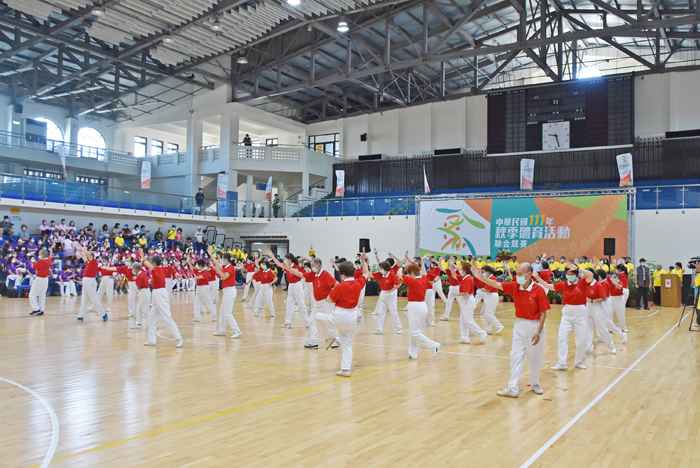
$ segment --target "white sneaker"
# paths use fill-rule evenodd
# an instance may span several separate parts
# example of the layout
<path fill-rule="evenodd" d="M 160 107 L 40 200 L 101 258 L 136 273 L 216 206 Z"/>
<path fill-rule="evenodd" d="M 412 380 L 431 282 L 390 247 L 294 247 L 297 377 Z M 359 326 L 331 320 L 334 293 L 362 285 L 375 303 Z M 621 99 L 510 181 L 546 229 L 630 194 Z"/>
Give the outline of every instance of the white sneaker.
<path fill-rule="evenodd" d="M 348 377 L 350 377 L 352 372 L 348 371 L 341 370 L 336 373 L 337 376 Z"/>
<path fill-rule="evenodd" d="M 377 311 L 373 311 L 371 315 L 379 315 Z"/>
<path fill-rule="evenodd" d="M 449 317 L 446 317 L 444 316 L 440 318 L 440 321 L 449 321 Z"/>
<path fill-rule="evenodd" d="M 218 330 L 214 332 L 213 331 L 212 335 L 217 336 L 225 336 L 225 332 L 223 331 Z"/>
<path fill-rule="evenodd" d="M 259 313 L 255 312 L 254 313 L 254 317 L 259 317 L 260 316 Z"/>
<path fill-rule="evenodd" d="M 587 369 L 587 365 L 586 367 L 583 363 L 579 363 L 575 364 L 575 366 L 576 368 L 585 370 Z"/>
<path fill-rule="evenodd" d="M 432 327 L 436 326 L 435 325 L 434 322 L 431 322 L 430 325 Z"/>
<path fill-rule="evenodd" d="M 217 318 L 215 315 L 212 319 L 212 322 L 217 322 Z"/>
<path fill-rule="evenodd" d="M 202 321 L 198 318 L 196 318 L 192 320 L 194 321 L 192 322 L 198 322 Z"/>
<path fill-rule="evenodd" d="M 492 335 L 492 333 L 493 335 L 492 330 L 488 329 L 490 330 L 486 330 L 486 334 L 488 335 Z"/>
<path fill-rule="evenodd" d="M 496 335 L 500 334 L 501 333 L 502 333 L 505 328 L 506 327 L 502 326 L 498 328 L 495 332 Z"/>
<path fill-rule="evenodd" d="M 464 340 L 460 340 L 459 343 L 462 344 L 470 344 L 470 340 L 468 339 Z"/>
<path fill-rule="evenodd" d="M 128 317 L 132 317 L 135 315 L 131 313 L 130 313 L 126 316 Z"/>
<path fill-rule="evenodd" d="M 622 336 L 623 334 L 622 339 L 622 344 L 626 344 L 627 340 L 627 333 L 624 333 L 623 331 Z"/>
<path fill-rule="evenodd" d="M 399 328 L 397 332 L 397 334 L 402 334 L 402 328 Z"/>
<path fill-rule="evenodd" d="M 293 326 L 289 323 L 285 323 L 280 326 L 283 328 L 291 329 L 292 327 Z"/>
<path fill-rule="evenodd" d="M 379 330 L 376 330 L 372 333 L 374 334 L 383 335 L 383 331 Z"/>
<path fill-rule="evenodd" d="M 564 365 L 557 363 L 556 365 L 551 367 L 551 370 L 564 371 L 568 370 L 568 365 Z"/>
<path fill-rule="evenodd" d="M 621 330 L 623 333 L 629 333 L 627 328 L 626 327 Z"/>
<path fill-rule="evenodd" d="M 499 396 L 511 398 L 518 398 L 518 393 L 512 391 L 508 388 L 506 388 L 502 390 L 497 392 L 498 397 Z"/>
<path fill-rule="evenodd" d="M 616 354 L 617 352 L 617 351 L 614 345 L 611 345 L 610 348 L 610 350 L 612 354 Z"/>
<path fill-rule="evenodd" d="M 131 329 L 140 329 L 142 328 L 141 324 L 136 324 L 132 326 L 131 325 Z"/>
<path fill-rule="evenodd" d="M 436 344 L 433 349 L 433 357 L 435 357 L 439 352 L 441 345 L 439 342 L 436 342 Z"/>
<path fill-rule="evenodd" d="M 182 348 L 183 344 L 183 339 L 178 339 L 176 342 L 176 348 Z"/>
<path fill-rule="evenodd" d="M 487 334 L 485 332 L 481 337 L 479 343 L 483 343 L 485 342 L 487 338 Z"/>
<path fill-rule="evenodd" d="M 243 335 L 241 331 L 235 331 L 231 336 L 231 338 L 238 338 Z"/>
<path fill-rule="evenodd" d="M 539 395 L 543 394 L 543 390 L 539 384 L 532 386 L 532 388 L 533 392 Z"/>
<path fill-rule="evenodd" d="M 275 317 L 275 313 L 271 313 L 270 317 L 274 318 Z"/>
<path fill-rule="evenodd" d="M 603 341 L 602 337 L 599 337 L 594 340 L 594 343 L 604 343 L 604 339 Z"/>
<path fill-rule="evenodd" d="M 144 346 L 156 346 L 156 342 L 148 341 L 144 343 Z"/>
<path fill-rule="evenodd" d="M 594 354 L 594 348 L 592 347 L 590 347 L 586 349 L 586 354 Z"/>

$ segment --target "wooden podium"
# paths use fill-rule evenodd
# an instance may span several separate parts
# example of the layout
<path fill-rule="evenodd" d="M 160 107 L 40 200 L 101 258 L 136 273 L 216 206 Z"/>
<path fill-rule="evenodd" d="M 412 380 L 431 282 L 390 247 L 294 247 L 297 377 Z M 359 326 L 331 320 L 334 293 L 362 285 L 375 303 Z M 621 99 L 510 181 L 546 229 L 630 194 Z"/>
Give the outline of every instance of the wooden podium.
<path fill-rule="evenodd" d="M 660 276 L 661 284 L 661 307 L 681 307 L 681 282 L 679 277 L 675 274 L 664 274 Z"/>

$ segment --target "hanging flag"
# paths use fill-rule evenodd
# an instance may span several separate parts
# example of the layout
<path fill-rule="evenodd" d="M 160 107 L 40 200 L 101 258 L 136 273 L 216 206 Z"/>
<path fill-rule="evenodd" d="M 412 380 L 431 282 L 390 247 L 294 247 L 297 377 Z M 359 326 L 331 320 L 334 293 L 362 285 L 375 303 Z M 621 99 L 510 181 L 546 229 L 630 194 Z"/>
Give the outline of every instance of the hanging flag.
<path fill-rule="evenodd" d="M 150 190 L 151 186 L 151 161 L 143 161 L 141 169 L 141 188 L 144 190 Z"/>
<path fill-rule="evenodd" d="M 428 182 L 426 173 L 425 168 L 425 166 L 423 166 L 424 178 L 424 190 L 426 194 L 430 193 L 430 187 Z"/>
<path fill-rule="evenodd" d="M 336 183 L 335 196 L 338 197 L 344 197 L 344 181 L 345 171 L 343 170 L 336 170 L 335 172 L 337 181 Z"/>
<path fill-rule="evenodd" d="M 272 190 L 272 176 L 270 176 L 267 183 L 266 188 L 266 196 L 268 201 L 271 200 Z"/>
<path fill-rule="evenodd" d="M 522 159 L 520 166 L 520 174 L 521 178 L 520 185 L 520 190 L 533 190 L 534 180 L 534 173 L 535 159 Z"/>
<path fill-rule="evenodd" d="M 626 153 L 617 156 L 616 158 L 620 180 L 619 187 L 627 186 L 633 186 L 633 167 L 632 156 L 630 153 Z"/>
<path fill-rule="evenodd" d="M 227 195 L 228 187 L 228 175 L 219 173 L 217 181 L 217 198 L 225 199 Z"/>
<path fill-rule="evenodd" d="M 57 151 L 62 163 L 64 174 L 66 173 L 66 164 L 65 149 L 62 144 L 56 147 Z"/>

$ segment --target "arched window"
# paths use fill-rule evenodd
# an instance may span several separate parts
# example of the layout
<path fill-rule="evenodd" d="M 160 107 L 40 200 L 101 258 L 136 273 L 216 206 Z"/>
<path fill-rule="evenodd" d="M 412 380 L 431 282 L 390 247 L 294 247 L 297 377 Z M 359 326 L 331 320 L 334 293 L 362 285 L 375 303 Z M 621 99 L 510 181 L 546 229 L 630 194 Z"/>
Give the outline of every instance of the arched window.
<path fill-rule="evenodd" d="M 52 140 L 56 142 L 64 142 L 64 137 L 63 133 L 58 125 L 53 120 L 44 117 L 40 117 L 33 120 L 47 123 L 47 140 Z"/>
<path fill-rule="evenodd" d="M 82 127 L 78 133 L 78 157 L 87 157 L 100 160 L 104 160 L 105 150 L 106 146 L 104 138 L 100 132 L 94 128 L 90 127 Z"/>

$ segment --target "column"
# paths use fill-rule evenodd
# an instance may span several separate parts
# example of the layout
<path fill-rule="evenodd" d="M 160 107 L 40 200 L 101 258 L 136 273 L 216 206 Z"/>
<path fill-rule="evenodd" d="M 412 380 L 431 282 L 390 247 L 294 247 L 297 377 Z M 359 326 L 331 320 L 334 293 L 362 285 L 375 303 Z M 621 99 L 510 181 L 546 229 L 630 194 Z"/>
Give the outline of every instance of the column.
<path fill-rule="evenodd" d="M 183 195 L 193 197 L 197 192 L 200 187 L 201 181 L 199 170 L 199 150 L 202 145 L 203 133 L 203 121 L 190 115 L 187 121 L 187 146 L 188 170 L 185 179 L 185 185 L 182 189 Z M 194 198 L 192 198 L 193 209 L 194 207 Z"/>
<path fill-rule="evenodd" d="M 228 170 L 229 181 L 227 197 L 228 200 L 237 200 L 241 198 L 238 195 L 238 172 L 234 170 Z M 240 214 L 241 209 L 240 205 L 237 201 L 235 202 L 229 202 L 228 204 L 230 212 L 229 216 L 239 217 L 241 213 Z"/>
<path fill-rule="evenodd" d="M 240 120 L 238 116 L 230 113 L 221 114 L 220 133 L 220 147 L 222 160 L 227 161 L 237 156 L 237 145 L 239 134 Z"/>
<path fill-rule="evenodd" d="M 245 211 L 245 217 L 252 217 L 252 210 L 253 206 L 252 206 L 254 183 L 252 175 L 246 175 L 246 188 Z"/>
<path fill-rule="evenodd" d="M 284 194 L 284 182 L 278 182 L 278 192 L 277 192 L 280 199 L 282 201 L 285 199 Z"/>
<path fill-rule="evenodd" d="M 79 125 L 79 121 L 77 117 L 68 117 L 66 120 L 66 132 L 64 136 L 65 141 L 68 145 L 69 150 L 67 154 L 74 156 L 78 155 L 77 154 L 78 137 Z"/>
<path fill-rule="evenodd" d="M 280 206 L 278 210 L 278 217 L 284 217 L 284 213 L 286 213 L 285 208 L 286 207 L 285 200 L 286 198 L 284 192 L 284 182 L 278 182 L 277 192 L 280 202 Z M 273 199 L 274 201 L 274 196 Z M 273 212 L 274 214 L 274 209 Z"/>
<path fill-rule="evenodd" d="M 310 197 L 309 196 L 309 172 L 305 170 L 302 174 L 302 195 L 306 198 Z"/>

